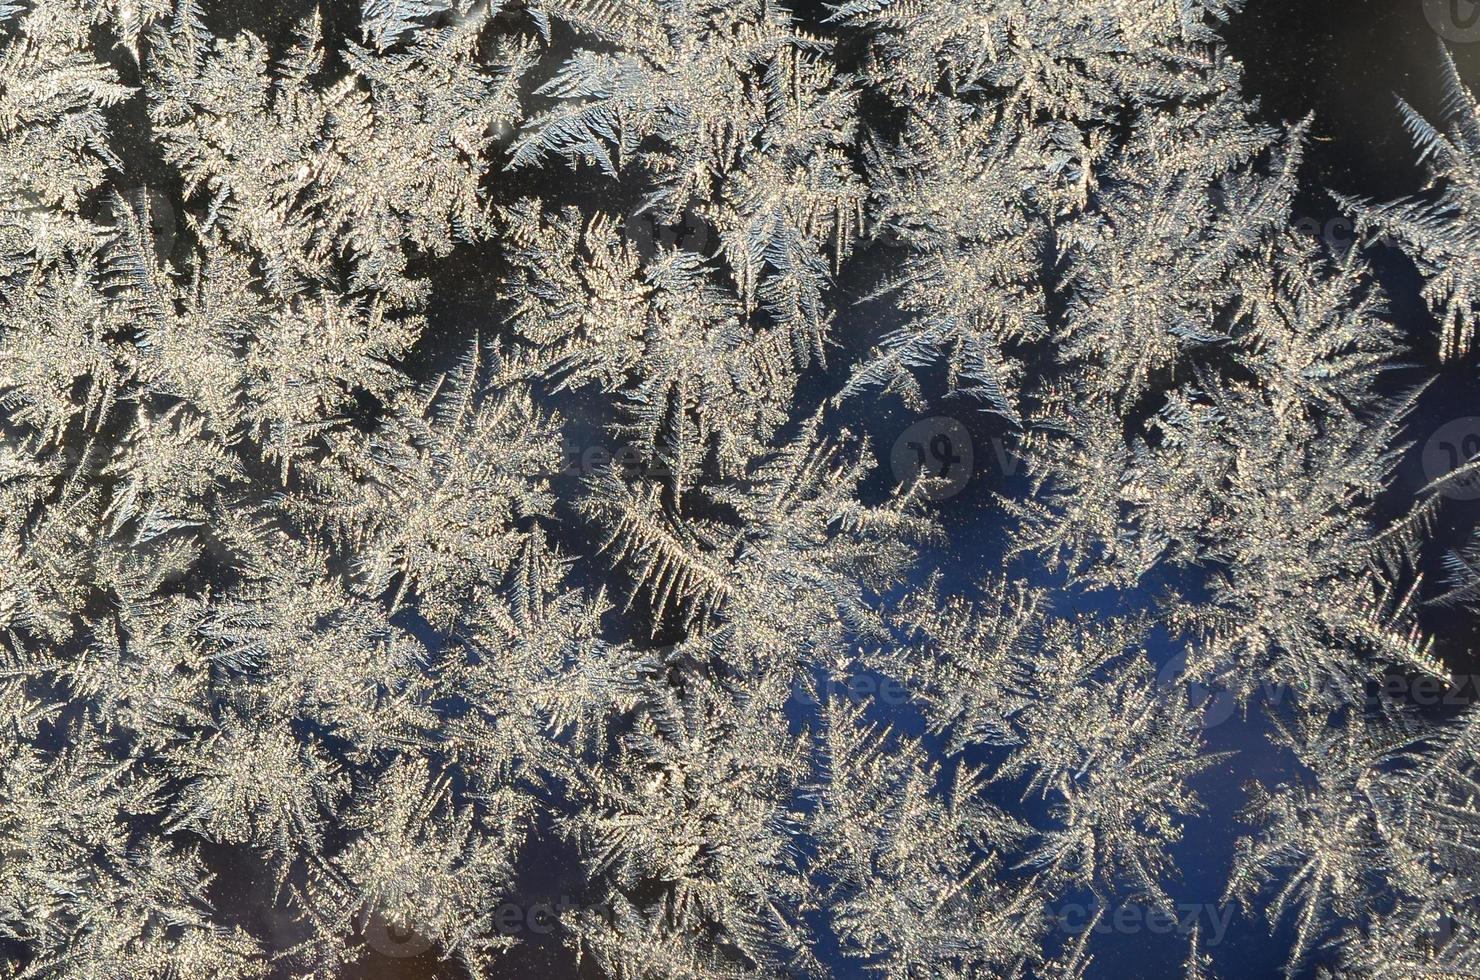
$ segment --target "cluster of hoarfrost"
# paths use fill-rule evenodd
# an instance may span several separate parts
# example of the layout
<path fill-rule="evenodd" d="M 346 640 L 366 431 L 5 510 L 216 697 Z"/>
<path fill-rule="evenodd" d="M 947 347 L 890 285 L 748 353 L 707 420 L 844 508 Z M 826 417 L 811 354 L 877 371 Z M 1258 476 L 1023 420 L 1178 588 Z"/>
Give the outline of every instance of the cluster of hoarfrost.
<path fill-rule="evenodd" d="M 541 936 L 611 978 L 1097 976 L 1090 934 L 1059 928 L 1066 901 L 1178 908 L 1177 846 L 1205 806 L 1193 784 L 1238 762 L 1205 746 L 1201 705 L 1177 695 L 1184 682 L 1227 691 L 1287 752 L 1287 777 L 1251 784 L 1223 900 L 1289 940 L 1288 973 L 1420 978 L 1480 973 L 1480 711 L 1443 720 L 1365 695 L 1395 677 L 1447 680 L 1418 610 L 1480 603 L 1480 541 L 1448 554 L 1449 582 L 1423 582 L 1419 559 L 1464 467 L 1384 511 L 1418 386 L 1379 381 L 1424 345 L 1462 361 L 1480 314 L 1480 110 L 1452 72 L 1447 120 L 1404 113 L 1435 186 L 1409 202 L 1345 201 L 1361 218 L 1356 246 L 1330 250 L 1290 230 L 1306 126 L 1262 122 L 1218 36 L 1238 0 L 849 0 L 805 24 L 772 0 L 333 0 L 287 29 L 243 26 L 224 0 L 17 0 L 0 4 L 0 975 L 17 978 L 349 976 L 397 944 L 472 977 L 493 977 L 531 936 L 501 925 L 539 856 L 565 855 L 571 896 Z M 1010 561 L 969 587 L 935 574 L 943 555 L 979 546 L 943 536 L 927 476 L 883 489 L 869 441 L 841 421 L 878 402 L 918 410 L 939 394 L 1008 434 L 1031 479 L 986 501 Z M 1381 233 L 1420 266 L 1443 336 L 1414 340 L 1392 324 L 1363 243 Z M 570 474 L 561 447 L 579 426 L 629 447 L 624 462 Z M 890 680 L 917 725 L 900 725 L 842 692 L 861 671 Z M 260 880 L 270 916 L 233 907 L 223 874 Z M 1197 929 L 1185 938 L 1187 977 L 1213 977 L 1217 960 Z M 884 333 L 850 313 L 864 293 L 894 311 Z M 1187 652 L 1171 695 L 1157 650 Z M 450 301 L 472 269 L 487 282 L 475 303 Z M 1272 707 L 1255 695 L 1271 684 L 1295 693 Z M 1142 599 L 1069 604 L 1066 594 Z"/>

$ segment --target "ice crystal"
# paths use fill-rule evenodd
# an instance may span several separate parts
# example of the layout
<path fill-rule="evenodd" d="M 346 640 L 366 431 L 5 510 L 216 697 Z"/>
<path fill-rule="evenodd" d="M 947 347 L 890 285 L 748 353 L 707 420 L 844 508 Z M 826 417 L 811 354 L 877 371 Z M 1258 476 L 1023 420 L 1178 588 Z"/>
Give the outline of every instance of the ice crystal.
<path fill-rule="evenodd" d="M 1238 0 L 855 0 L 802 15 L 768 0 L 380 0 L 282 9 L 189 0 L 30 0 L 0 4 L 0 976 L 26 978 L 365 976 L 384 957 L 435 960 L 458 976 L 494 977 L 537 956 L 606 977 L 1103 977 L 1122 908 L 1175 919 L 1186 904 L 1185 856 L 1212 808 L 1244 803 L 1221 897 L 1280 938 L 1289 975 L 1434 977 L 1478 971 L 1480 720 L 1435 646 L 1434 617 L 1475 613 L 1480 551 L 1437 532 L 1480 463 L 1406 479 L 1407 426 L 1433 366 L 1393 313 L 1375 251 L 1395 246 L 1417 265 L 1447 361 L 1463 359 L 1474 335 L 1479 122 L 1453 62 L 1440 124 L 1400 107 L 1433 186 L 1392 205 L 1337 197 L 1360 217 L 1356 243 L 1332 248 L 1291 233 L 1312 123 L 1275 123 L 1257 109 L 1219 34 Z M 1243 975 L 1219 947 L 1226 918 L 1179 930 L 1170 968 L 1192 980 Z M 950 502 L 958 463 L 980 477 L 961 438 L 997 449 L 1003 477 Z M 1210 726 L 1232 716 L 1266 754 L 1256 766 Z"/>

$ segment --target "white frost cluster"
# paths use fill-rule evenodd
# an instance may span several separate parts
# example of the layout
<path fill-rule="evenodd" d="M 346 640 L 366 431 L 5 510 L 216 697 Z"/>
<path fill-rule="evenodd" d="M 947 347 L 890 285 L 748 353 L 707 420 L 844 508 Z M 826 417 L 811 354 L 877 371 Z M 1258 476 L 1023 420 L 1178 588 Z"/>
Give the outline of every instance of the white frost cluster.
<path fill-rule="evenodd" d="M 346 978 L 401 947 L 467 977 L 492 977 L 534 938 L 617 980 L 875 975 L 892 980 L 1097 977 L 1093 942 L 1058 925 L 1066 901 L 1178 906 L 1177 845 L 1205 808 L 1193 783 L 1238 759 L 1209 749 L 1191 684 L 1228 692 L 1289 759 L 1286 778 L 1252 782 L 1223 900 L 1290 938 L 1288 974 L 1421 978 L 1480 974 L 1480 708 L 1444 719 L 1366 696 L 1395 677 L 1448 680 L 1417 610 L 1480 603 L 1480 541 L 1448 553 L 1449 582 L 1423 582 L 1417 567 L 1462 467 L 1382 515 L 1417 394 L 1384 379 L 1414 352 L 1389 317 L 1365 247 L 1380 232 L 1420 267 L 1448 359 L 1467 356 L 1480 306 L 1480 111 L 1451 68 L 1448 120 L 1403 110 L 1434 183 L 1424 197 L 1388 204 L 1341 199 L 1360 215 L 1358 243 L 1333 250 L 1291 231 L 1306 126 L 1261 122 L 1217 33 L 1239 0 L 848 0 L 806 27 L 771 0 L 335 0 L 284 31 L 278 6 L 208 0 L 17 0 L 0 4 L 0 978 Z M 928 476 L 890 488 L 866 439 L 840 421 L 879 406 L 918 411 L 943 394 L 960 413 L 1005 432 L 1029 479 L 980 502 L 1006 540 L 1002 570 L 963 590 L 938 569 L 986 545 L 944 533 Z M 531 900 L 530 864 L 570 864 L 548 939 L 500 927 L 500 907 Z M 572 475 L 562 444 L 586 436 L 628 447 L 621 459 Z M 862 673 L 905 693 L 892 715 L 849 695 Z M 1187 938 L 1186 976 L 1212 978 L 1217 953 L 1198 929 Z M 891 311 L 884 332 L 856 314 L 863 299 Z M 1169 644 L 1187 652 L 1172 684 L 1160 662 Z M 260 31 L 218 25 L 261 6 Z"/>

